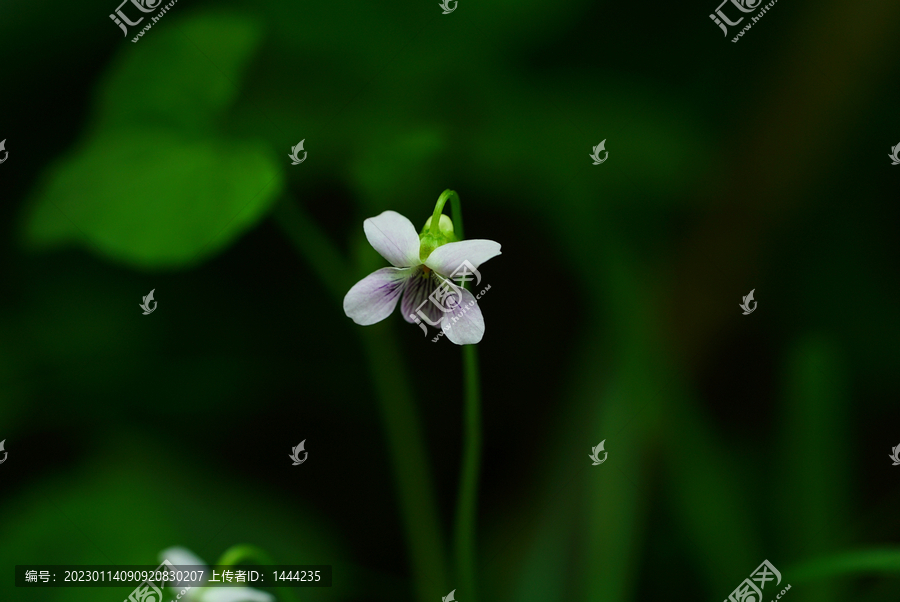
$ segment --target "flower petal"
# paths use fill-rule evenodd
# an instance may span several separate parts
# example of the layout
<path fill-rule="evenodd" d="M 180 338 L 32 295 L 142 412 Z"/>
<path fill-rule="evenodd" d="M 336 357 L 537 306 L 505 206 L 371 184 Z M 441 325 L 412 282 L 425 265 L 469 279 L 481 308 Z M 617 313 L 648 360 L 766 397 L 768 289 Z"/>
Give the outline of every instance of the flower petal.
<path fill-rule="evenodd" d="M 436 289 L 438 282 L 434 272 L 427 273 L 419 267 L 416 274 L 410 280 L 403 295 L 401 306 L 401 311 L 405 320 L 409 323 L 424 322 L 430 326 L 436 327 L 445 313 L 436 305 L 428 300 L 428 296 Z M 422 312 L 430 323 L 418 315 L 418 311 Z"/>
<path fill-rule="evenodd" d="M 483 239 L 476 239 L 457 242 L 448 243 L 439 247 L 432 252 L 425 262 L 427 266 L 443 276 L 450 277 L 466 260 L 476 269 L 483 263 L 500 254 L 501 245 L 494 241 Z"/>
<path fill-rule="evenodd" d="M 416 266 L 421 264 L 419 257 L 420 241 L 415 229 L 409 219 L 394 211 L 386 211 L 375 217 L 369 218 L 364 221 L 364 231 L 369 242 L 378 253 L 396 267 L 402 268 Z"/>
<path fill-rule="evenodd" d="M 446 314 L 442 324 L 442 328 L 447 338 L 456 345 L 473 344 L 481 341 L 485 328 L 483 317 L 477 302 L 471 292 L 462 288 L 462 303 L 456 311 Z"/>
<path fill-rule="evenodd" d="M 175 546 L 162 551 L 159 556 L 161 561 L 166 560 L 177 566 L 206 566 L 206 563 L 189 550 L 183 547 Z"/>
<path fill-rule="evenodd" d="M 201 602 L 274 602 L 275 598 L 269 593 L 251 588 L 243 587 L 222 587 L 205 589 L 201 598 Z"/>
<path fill-rule="evenodd" d="M 181 598 L 181 602 L 195 602 L 199 599 L 202 588 L 208 581 L 208 568 L 205 562 L 185 547 L 175 546 L 162 551 L 159 556 L 161 562 L 167 560 L 174 566 L 174 570 L 189 571 L 194 570 L 198 571 L 203 570 L 204 579 L 191 582 L 187 580 L 168 582 L 167 587 L 177 596 L 179 590 L 189 586 L 193 589 L 188 590 Z"/>
<path fill-rule="evenodd" d="M 415 268 L 383 268 L 374 272 L 354 285 L 345 296 L 343 303 L 344 313 L 359 325 L 370 325 L 378 322 L 389 316 L 394 309 L 401 294 L 406 286 L 408 279 L 416 272 Z"/>

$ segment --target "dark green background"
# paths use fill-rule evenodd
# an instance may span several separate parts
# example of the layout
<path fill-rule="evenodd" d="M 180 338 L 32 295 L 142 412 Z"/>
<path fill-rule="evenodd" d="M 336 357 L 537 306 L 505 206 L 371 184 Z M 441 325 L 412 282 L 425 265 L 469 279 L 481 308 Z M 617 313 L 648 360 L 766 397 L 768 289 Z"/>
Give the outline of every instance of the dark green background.
<path fill-rule="evenodd" d="M 416 600 L 407 516 L 398 496 L 396 449 L 415 449 L 431 482 L 448 563 L 462 436 L 461 350 L 444 339 L 434 345 L 396 313 L 379 326 L 357 327 L 344 315 L 339 298 L 357 279 L 386 264 L 363 238 L 362 220 L 390 209 L 423 226 L 442 190 L 454 188 L 462 199 L 467 237 L 498 240 L 504 253 L 480 268 L 491 290 L 481 302 L 487 328 L 480 349 L 485 437 L 479 511 L 479 602 L 722 600 L 766 558 L 792 583 L 788 602 L 888 601 L 900 599 L 898 552 L 887 569 L 802 579 L 804 564 L 855 550 L 899 548 L 900 471 L 887 457 L 900 440 L 897 198 L 899 171 L 886 156 L 900 140 L 900 3 L 781 0 L 735 44 L 708 19 L 717 0 L 677 3 L 460 1 L 456 12 L 443 16 L 437 2 L 180 1 L 135 44 L 111 22 L 116 0 L 62 3 L 5 1 L 0 5 L 0 134 L 10 155 L 0 167 L 0 433 L 10 457 L 0 468 L 0 600 L 118 602 L 131 590 L 13 589 L 14 564 L 155 564 L 162 548 L 183 544 L 211 563 L 234 543 L 256 544 L 281 564 L 333 564 L 334 588 L 299 592 L 302 600 Z M 393 436 L 383 427 L 396 417 L 379 381 L 413 407 L 421 426 Z M 457 588 L 450 565 L 427 601 Z M 609 461 L 594 468 L 586 456 L 604 439 Z M 594 167 L 587 155 L 604 138 L 610 159 Z M 287 454 L 305 439 L 307 463 L 293 468 Z M 293 167 L 286 155 L 303 138 L 308 159 Z M 142 317 L 138 303 L 153 288 L 159 309 Z M 752 288 L 759 309 L 744 317 L 737 305 Z"/>

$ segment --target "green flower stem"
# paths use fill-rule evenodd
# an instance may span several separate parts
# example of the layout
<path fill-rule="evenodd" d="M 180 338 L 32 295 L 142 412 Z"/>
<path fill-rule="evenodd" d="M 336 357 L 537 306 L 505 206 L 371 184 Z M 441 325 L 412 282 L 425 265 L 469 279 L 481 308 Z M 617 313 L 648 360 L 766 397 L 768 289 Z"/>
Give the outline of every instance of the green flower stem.
<path fill-rule="evenodd" d="M 451 200 L 451 205 L 454 209 L 454 218 L 456 218 L 456 209 L 459 205 L 459 198 L 456 192 L 451 190 L 447 189 L 440 196 L 435 206 L 431 222 L 430 232 L 433 236 L 437 236 L 440 234 L 439 227 L 440 218 L 444 206 L 449 197 Z M 460 232 L 455 229 L 456 236 L 460 241 L 462 238 Z"/>
<path fill-rule="evenodd" d="M 463 345 L 464 423 L 463 454 L 460 476 L 455 529 L 455 557 L 457 573 L 461 582 L 460 586 L 461 592 L 465 592 L 465 599 L 470 602 L 476 602 L 476 532 L 477 504 L 481 449 L 480 380 L 477 347 L 473 345 Z M 441 195 L 441 199 L 450 198 L 454 228 L 458 240 L 464 240 L 463 220 L 459 196 L 454 191 L 448 190 Z"/>
<path fill-rule="evenodd" d="M 262 565 L 272 565 L 276 564 L 268 554 L 259 548 L 251 545 L 244 544 L 240 544 L 231 547 L 224 553 L 216 564 L 218 566 L 229 567 L 234 566 L 247 561 Z"/>
<path fill-rule="evenodd" d="M 225 551 L 215 566 L 230 567 L 249 562 L 261 565 L 274 565 L 276 564 L 268 554 L 261 549 L 257 547 L 245 544 L 240 544 L 232 547 Z M 280 593 L 282 599 L 286 602 L 299 602 L 291 588 L 274 586 Z"/>
<path fill-rule="evenodd" d="M 464 240 L 463 220 L 462 215 L 460 197 L 453 191 L 448 190 L 443 194 L 451 195 L 452 220 L 454 221 L 454 232 L 458 240 Z"/>
<path fill-rule="evenodd" d="M 411 378 L 405 369 L 400 350 L 389 324 L 382 323 L 358 328 L 369 371 L 384 423 L 396 481 L 410 559 L 416 598 L 422 602 L 433 600 L 435 588 L 444 589 L 448 584 L 435 495 L 427 462 L 424 441 L 415 410 L 414 396 L 410 387 Z M 350 267 L 300 207 L 290 199 L 284 199 L 274 211 L 275 219 L 299 253 L 317 274 L 336 303 L 340 303 L 352 284 Z"/>
<path fill-rule="evenodd" d="M 887 548 L 848 552 L 812 560 L 793 567 L 789 567 L 784 572 L 785 579 L 791 582 L 804 582 L 843 575 L 852 574 L 872 574 L 895 575 L 900 574 L 900 548 Z"/>
<path fill-rule="evenodd" d="M 476 534 L 477 500 L 481 450 L 480 384 L 477 349 L 477 345 L 462 345 L 465 406 L 463 452 L 456 517 L 455 542 L 455 552 L 457 571 L 461 582 L 460 590 L 465 593 L 465 601 L 476 602 Z"/>
<path fill-rule="evenodd" d="M 413 572 L 416 598 L 422 602 L 432 602 L 435 598 L 435 588 L 445 589 L 449 583 L 445 569 L 446 562 L 431 474 L 426 461 L 425 446 L 415 409 L 414 398 L 410 385 L 412 378 L 403 368 L 400 349 L 390 324 L 381 323 L 359 329 L 368 362 L 369 371 L 381 409 L 387 435 L 389 450 L 395 469 L 395 477 L 400 496 L 401 515 L 407 535 Z"/>

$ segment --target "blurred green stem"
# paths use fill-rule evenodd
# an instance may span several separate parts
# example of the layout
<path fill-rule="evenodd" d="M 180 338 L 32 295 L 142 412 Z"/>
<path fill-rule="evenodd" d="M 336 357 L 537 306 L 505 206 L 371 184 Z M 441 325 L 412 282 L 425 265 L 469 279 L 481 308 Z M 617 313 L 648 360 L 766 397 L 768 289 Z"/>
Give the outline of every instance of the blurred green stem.
<path fill-rule="evenodd" d="M 412 570 L 416 598 L 423 602 L 433 600 L 435 587 L 444 588 L 447 584 L 443 546 L 439 526 L 437 506 L 419 421 L 415 411 L 414 396 L 410 386 L 411 380 L 404 364 L 400 350 L 389 324 L 357 327 L 383 419 L 396 480 Z M 275 209 L 274 217 L 296 249 L 321 279 L 334 301 L 339 304 L 353 283 L 349 266 L 301 208 L 290 199 L 283 199 Z"/>
<path fill-rule="evenodd" d="M 235 566 L 249 562 L 261 565 L 274 565 L 276 564 L 268 554 L 261 549 L 252 545 L 240 544 L 232 547 L 225 551 L 222 556 L 216 564 L 216 566 L 223 567 L 230 567 Z M 286 602 L 299 602 L 290 587 L 282 587 L 274 586 L 280 593 L 282 599 Z"/>
<path fill-rule="evenodd" d="M 842 553 L 837 555 L 815 559 L 787 569 L 783 573 L 794 582 L 804 582 L 842 575 L 853 574 L 874 574 L 895 575 L 900 574 L 900 548 L 864 550 Z"/>
<path fill-rule="evenodd" d="M 417 598 L 423 602 L 435 600 L 435 587 L 444 588 L 448 583 L 445 568 L 444 548 L 439 526 L 438 514 L 431 474 L 427 464 L 424 441 L 415 409 L 414 398 L 410 385 L 412 380 L 403 363 L 399 346 L 390 325 L 384 323 L 359 328 L 371 378 L 380 406 L 400 496 L 401 514 L 407 536 Z"/>
<path fill-rule="evenodd" d="M 285 197 L 279 201 L 273 211 L 273 217 L 300 255 L 308 262 L 309 266 L 320 279 L 332 298 L 340 303 L 344 295 L 353 283 L 350 279 L 350 270 L 345 261 L 327 238 L 298 205 L 292 199 Z"/>
<path fill-rule="evenodd" d="M 464 423 L 463 456 L 460 476 L 455 529 L 455 558 L 457 571 L 466 600 L 470 602 L 476 602 L 476 535 L 477 501 L 481 448 L 480 383 L 477 348 L 475 345 L 463 345 Z M 455 233 L 459 240 L 464 240 L 464 233 L 460 198 L 454 191 L 447 190 L 440 196 L 442 200 L 450 199 Z M 432 225 L 438 220 L 433 217 Z M 440 217 L 436 211 L 435 216 Z"/>

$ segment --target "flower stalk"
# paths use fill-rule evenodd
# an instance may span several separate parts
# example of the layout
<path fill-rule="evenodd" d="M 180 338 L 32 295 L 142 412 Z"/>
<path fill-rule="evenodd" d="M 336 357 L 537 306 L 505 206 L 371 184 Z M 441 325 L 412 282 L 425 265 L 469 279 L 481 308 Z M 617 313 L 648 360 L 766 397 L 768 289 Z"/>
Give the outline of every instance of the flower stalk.
<path fill-rule="evenodd" d="M 449 198 L 453 197 L 455 200 L 450 202 L 452 207 L 454 202 L 455 202 L 458 207 L 459 197 L 454 191 L 448 189 L 441 194 L 435 206 L 431 221 L 431 235 L 439 235 L 439 228 L 438 228 L 444 205 Z M 454 218 L 458 217 L 456 211 L 454 210 Z M 459 236 L 462 239 L 461 233 Z"/>
<path fill-rule="evenodd" d="M 226 550 L 218 561 L 217 566 L 228 567 L 239 565 L 248 561 L 260 565 L 274 565 L 276 564 L 268 554 L 261 549 L 252 545 L 242 544 L 238 544 Z M 274 586 L 279 590 L 281 599 L 285 602 L 298 602 L 296 595 L 289 587 Z"/>
<path fill-rule="evenodd" d="M 360 336 L 375 396 L 380 410 L 394 472 L 411 564 L 413 587 L 416 599 L 422 602 L 432 599 L 435 586 L 443 588 L 449 584 L 446 573 L 445 549 L 440 532 L 437 506 L 419 418 L 415 410 L 415 397 L 409 384 L 411 380 L 394 334 L 387 324 L 373 331 L 361 331 Z M 348 281 L 352 270 L 331 242 L 294 200 L 286 197 L 275 210 L 275 219 L 300 256 L 306 260 L 336 301 L 340 300 L 352 280 Z"/>
<path fill-rule="evenodd" d="M 500 254 L 500 244 L 490 240 L 464 240 L 461 204 L 458 194 L 448 189 L 439 196 L 432 215 L 418 235 L 408 219 L 390 210 L 364 221 L 364 231 L 369 242 L 393 267 L 379 269 L 354 285 L 344 297 L 343 305 L 346 315 L 359 325 L 368 326 L 384 320 L 400 302 L 402 317 L 408 322 L 418 321 L 414 312 L 423 307 L 434 314 L 432 323 L 443 322 L 441 312 L 425 302 L 436 285 L 450 276 L 464 261 L 471 269 Z M 377 396 L 381 403 L 397 477 L 413 562 L 417 597 L 426 600 L 433 585 L 443 583 L 443 553 L 428 472 L 423 462 L 423 445 L 406 379 L 402 377 L 402 362 L 389 329 L 377 328 L 362 335 Z M 482 338 L 485 326 L 480 310 L 464 282 L 463 302 L 470 298 L 474 309 L 445 331 L 451 342 L 462 346 L 463 372 L 463 431 L 462 454 L 454 530 L 454 553 L 458 587 L 468 602 L 476 602 L 477 503 L 482 441 L 478 358 L 475 346 Z M 298 209 L 284 202 L 276 214 L 285 232 L 316 269 L 332 293 L 340 289 L 339 278 L 332 270 L 344 262 Z M 451 204 L 453 221 L 442 212 L 448 200 Z M 324 256 L 323 265 L 316 266 L 316 257 Z"/>
<path fill-rule="evenodd" d="M 456 518 L 455 541 L 455 559 L 461 583 L 467 593 L 466 600 L 470 602 L 476 602 L 476 534 L 478 487 L 480 472 L 481 438 L 480 384 L 477 349 L 476 345 L 466 345 L 462 347 L 463 362 L 464 412 L 463 455 L 461 467 Z"/>
<path fill-rule="evenodd" d="M 475 345 L 462 345 L 464 400 L 464 410 L 463 455 L 461 465 L 455 525 L 455 561 L 461 585 L 468 601 L 476 602 L 476 558 L 478 490 L 482 441 L 481 424 L 480 376 L 477 349 Z M 445 201 L 450 198 L 455 233 L 459 240 L 464 240 L 463 218 L 460 199 L 456 191 L 446 190 L 438 200 L 438 205 L 441 209 Z M 437 220 L 433 216 L 432 225 Z"/>

